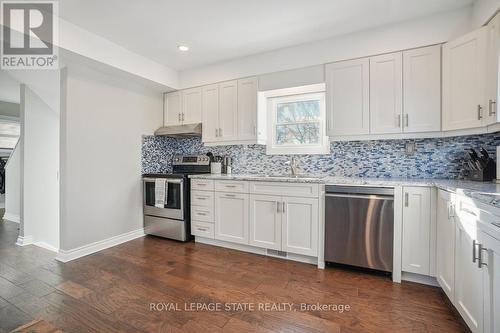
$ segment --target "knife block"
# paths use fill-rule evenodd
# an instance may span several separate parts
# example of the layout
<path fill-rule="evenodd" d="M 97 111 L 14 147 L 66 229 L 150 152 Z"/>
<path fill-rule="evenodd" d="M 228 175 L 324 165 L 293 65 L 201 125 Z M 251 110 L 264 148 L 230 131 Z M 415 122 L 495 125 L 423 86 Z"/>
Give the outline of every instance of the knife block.
<path fill-rule="evenodd" d="M 468 169 L 468 173 L 466 178 L 469 180 L 476 181 L 480 181 L 484 182 L 489 181 L 496 179 L 496 163 L 492 160 L 494 159 L 489 158 L 487 163 L 485 167 L 482 169 L 478 170 L 474 170 Z"/>

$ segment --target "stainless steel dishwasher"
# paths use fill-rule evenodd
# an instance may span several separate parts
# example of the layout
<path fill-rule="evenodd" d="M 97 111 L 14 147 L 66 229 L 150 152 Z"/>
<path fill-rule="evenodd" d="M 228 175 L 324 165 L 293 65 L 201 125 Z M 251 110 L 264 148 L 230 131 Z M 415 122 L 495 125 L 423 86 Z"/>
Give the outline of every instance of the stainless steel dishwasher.
<path fill-rule="evenodd" d="M 325 261 L 329 262 L 373 269 L 392 273 L 393 265 L 394 203 L 394 188 L 339 186 L 327 185 L 325 203 Z"/>

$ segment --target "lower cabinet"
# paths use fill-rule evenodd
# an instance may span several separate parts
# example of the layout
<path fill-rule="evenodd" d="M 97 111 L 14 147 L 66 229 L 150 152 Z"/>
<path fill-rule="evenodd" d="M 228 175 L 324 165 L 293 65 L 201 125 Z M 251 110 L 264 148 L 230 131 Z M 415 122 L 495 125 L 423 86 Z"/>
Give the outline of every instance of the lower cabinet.
<path fill-rule="evenodd" d="M 282 216 L 280 208 L 282 204 L 282 196 L 256 195 L 250 195 L 250 238 L 249 243 L 254 246 L 270 249 L 281 250 L 282 240 Z"/>
<path fill-rule="evenodd" d="M 454 297 L 455 271 L 454 259 L 455 257 L 455 233 L 454 194 L 440 190 L 437 197 L 437 214 L 436 259 L 436 277 L 437 281 L 447 295 L 449 299 L 453 301 Z"/>
<path fill-rule="evenodd" d="M 454 304 L 460 314 L 471 330 L 473 332 L 483 332 L 483 297 L 484 293 L 482 279 L 482 272 L 478 267 L 477 258 L 478 254 L 477 239 L 477 221 L 472 217 L 466 217 L 462 215 L 458 217 L 455 238 L 455 247 L 456 251 L 455 260 L 455 287 Z"/>
<path fill-rule="evenodd" d="M 481 259 L 481 265 L 483 281 L 484 293 L 483 305 L 484 311 L 484 332 L 500 332 L 500 316 L 498 315 L 500 312 L 500 240 L 493 237 L 483 232 L 480 232 L 478 237 L 482 248 Z"/>
<path fill-rule="evenodd" d="M 402 251 L 402 271 L 426 275 L 430 275 L 430 260 L 431 238 L 431 189 L 427 187 L 404 187 L 403 220 Z"/>
<path fill-rule="evenodd" d="M 283 251 L 298 254 L 312 256 L 317 256 L 318 252 L 318 223 L 319 219 L 318 208 L 318 199 L 313 198 L 293 197 L 252 194 L 250 198 L 250 244 L 258 247 Z"/>
<path fill-rule="evenodd" d="M 282 211 L 283 215 L 282 226 L 282 250 L 288 252 L 305 255 L 313 256 L 317 256 L 318 252 L 318 200 L 310 198 L 287 197 L 283 197 Z"/>
<path fill-rule="evenodd" d="M 215 192 L 215 239 L 236 243 L 245 244 L 249 244 L 249 234 L 248 230 L 249 224 L 249 194 L 219 192 Z"/>

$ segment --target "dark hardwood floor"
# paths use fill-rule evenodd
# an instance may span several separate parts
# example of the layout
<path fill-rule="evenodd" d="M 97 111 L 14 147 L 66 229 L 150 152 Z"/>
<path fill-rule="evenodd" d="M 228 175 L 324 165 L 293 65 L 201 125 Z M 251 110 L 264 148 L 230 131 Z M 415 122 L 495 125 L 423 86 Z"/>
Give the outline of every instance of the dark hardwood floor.
<path fill-rule="evenodd" d="M 19 247 L 14 245 L 17 234 L 17 224 L 5 222 L 0 224 L 0 332 L 11 330 L 34 319 L 42 319 L 65 332 L 382 332 L 461 332 L 466 330 L 445 300 L 445 296 L 439 289 L 412 283 L 394 284 L 389 278 L 338 269 L 318 270 L 315 266 L 266 257 L 194 243 L 185 244 L 153 237 L 141 238 L 65 264 L 54 261 L 54 253 L 33 246 Z M 185 304 L 202 304 L 221 303 L 223 308 L 237 302 L 254 304 L 256 311 L 242 311 L 234 309 L 213 312 L 205 311 L 185 311 Z M 350 306 L 350 311 L 316 310 L 301 311 L 300 303 L 315 304 L 344 304 Z M 292 310 L 287 307 L 279 311 L 258 311 L 258 304 L 294 303 Z M 150 309 L 152 303 L 177 303 L 180 311 L 154 311 Z"/>

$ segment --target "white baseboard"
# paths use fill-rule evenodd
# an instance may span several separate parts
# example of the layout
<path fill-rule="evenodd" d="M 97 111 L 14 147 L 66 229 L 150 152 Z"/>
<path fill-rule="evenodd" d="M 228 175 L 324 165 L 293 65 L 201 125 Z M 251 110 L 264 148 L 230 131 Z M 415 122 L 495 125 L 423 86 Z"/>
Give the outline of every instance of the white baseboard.
<path fill-rule="evenodd" d="M 296 261 L 316 265 L 319 263 L 316 257 L 302 255 L 290 253 L 287 253 L 286 257 L 279 256 L 273 255 L 268 253 L 266 249 L 244 244 L 239 244 L 218 240 L 196 236 L 195 237 L 195 242 L 227 248 L 266 256 L 282 259 Z"/>
<path fill-rule="evenodd" d="M 56 260 L 63 262 L 68 262 L 84 256 L 89 255 L 108 248 L 121 244 L 134 239 L 142 237 L 145 235 L 144 228 L 141 228 L 136 230 L 116 236 L 96 242 L 79 247 L 74 249 L 68 250 L 59 250 L 59 254 L 56 256 Z"/>
<path fill-rule="evenodd" d="M 3 218 L 5 220 L 7 220 L 11 222 L 20 223 L 20 217 L 19 215 L 15 215 L 7 212 L 5 212 Z"/>
<path fill-rule="evenodd" d="M 16 243 L 16 245 L 20 246 L 24 246 L 33 244 L 33 236 L 29 235 L 30 236 L 18 236 Z"/>
<path fill-rule="evenodd" d="M 35 241 L 34 243 L 33 241 L 33 245 L 40 247 L 53 252 L 58 253 L 59 251 L 59 249 L 51 245 L 44 242 L 39 242 Z"/>
<path fill-rule="evenodd" d="M 433 286 L 439 287 L 439 285 L 435 277 L 406 272 L 402 272 L 402 280 L 407 281 L 423 284 Z"/>

